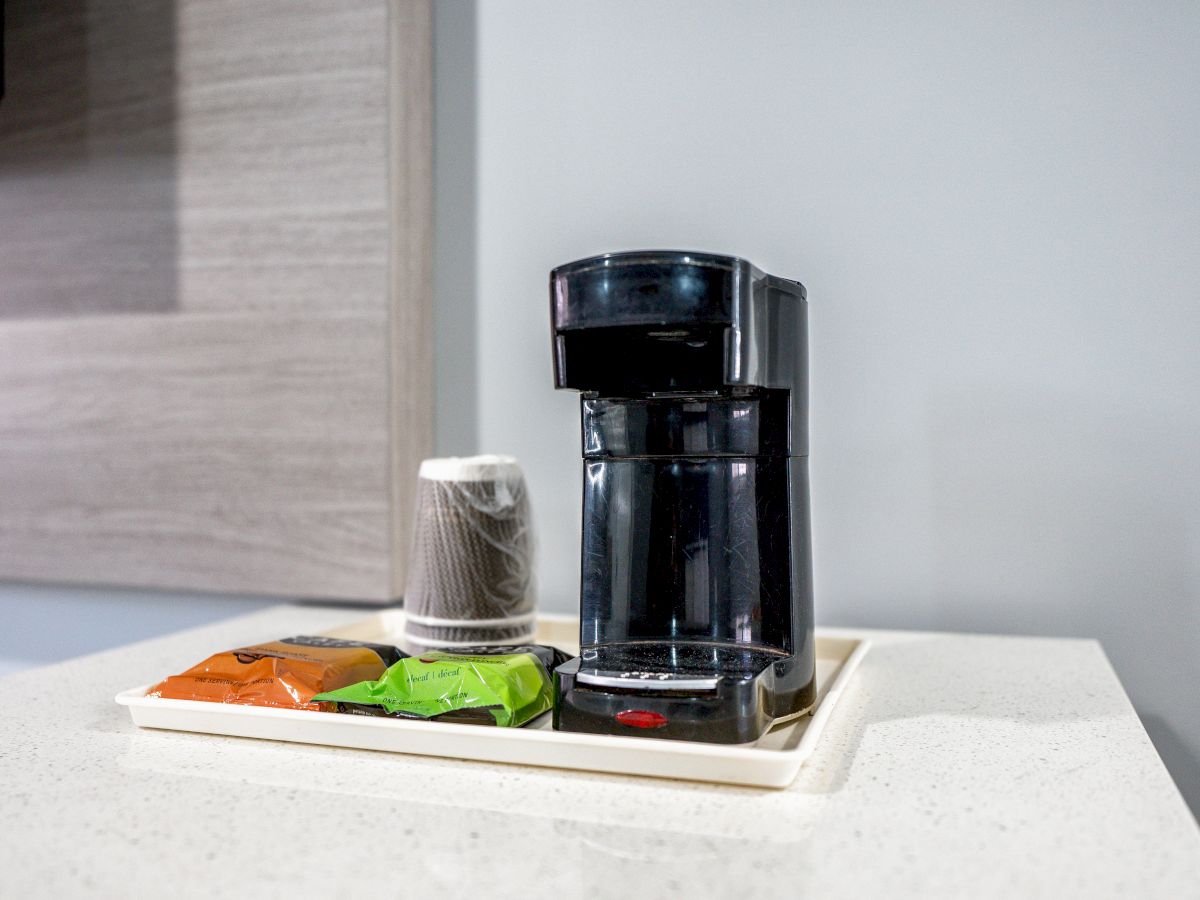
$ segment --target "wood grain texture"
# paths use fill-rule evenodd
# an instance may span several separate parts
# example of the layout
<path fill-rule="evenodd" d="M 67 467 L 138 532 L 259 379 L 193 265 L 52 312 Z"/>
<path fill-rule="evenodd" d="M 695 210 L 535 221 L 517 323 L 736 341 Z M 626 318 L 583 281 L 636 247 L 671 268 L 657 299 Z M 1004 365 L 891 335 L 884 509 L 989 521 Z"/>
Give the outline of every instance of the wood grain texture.
<path fill-rule="evenodd" d="M 386 385 L 380 376 L 387 354 L 382 316 L 349 315 L 269 320 L 256 316 L 136 316 L 12 324 L 0 330 L 0 480 L 0 569 L 7 577 L 79 582 L 100 580 L 168 587 L 293 595 L 359 596 L 379 592 L 389 575 L 387 456 Z"/>
<path fill-rule="evenodd" d="M 430 222 L 430 3 L 364 0 L 334 4 L 274 0 L 184 0 L 172 5 L 171 139 L 149 156 L 112 151 L 97 164 L 94 146 L 78 139 L 71 122 L 118 117 L 149 146 L 159 135 L 157 102 L 72 112 L 65 124 L 26 113 L 6 153 L 0 135 L 0 231 L 33 215 L 55 220 L 22 242 L 21 279 L 8 279 L 14 244 L 0 249 L 0 304 L 20 313 L 0 316 L 0 577 L 384 601 L 401 591 L 414 470 L 431 445 Z M 117 58 L 126 12 L 101 4 L 87 7 L 86 42 Z M 138 66 L 87 68 L 86 97 L 130 95 Z M 154 223 L 137 203 L 117 204 L 113 196 L 159 184 L 166 178 L 171 199 Z M 91 283 L 109 301 L 80 303 L 87 286 L 61 275 L 83 233 Z M 134 265 L 107 265 L 106 240 L 128 242 L 134 235 L 133 256 L 170 276 L 157 284 Z M 68 190 L 51 204 L 46 191 Z"/>
<path fill-rule="evenodd" d="M 390 56 L 389 4 L 376 0 L 330 3 L 287 0 L 189 0 L 178 5 L 177 58 L 177 129 L 180 309 L 207 312 L 360 310 L 378 312 L 387 298 L 389 261 L 389 160 L 393 142 L 417 139 L 408 127 L 394 129 L 389 119 Z"/>
<path fill-rule="evenodd" d="M 432 321 L 433 215 L 432 7 L 424 3 L 402 3 L 392 5 L 389 104 L 392 131 L 389 186 L 391 251 L 389 340 L 395 351 L 390 355 L 391 527 L 392 556 L 400 563 L 393 568 L 392 594 L 402 596 L 411 541 L 419 462 L 433 453 L 433 325 Z"/>

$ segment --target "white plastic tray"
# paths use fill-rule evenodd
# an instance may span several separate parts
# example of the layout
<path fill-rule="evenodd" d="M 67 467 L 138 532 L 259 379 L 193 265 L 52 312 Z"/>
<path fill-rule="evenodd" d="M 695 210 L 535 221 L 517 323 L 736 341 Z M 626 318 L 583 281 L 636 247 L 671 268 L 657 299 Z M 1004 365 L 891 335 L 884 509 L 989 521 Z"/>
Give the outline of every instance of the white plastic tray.
<path fill-rule="evenodd" d="M 146 697 L 147 685 L 117 694 L 116 702 L 129 708 L 134 724 L 145 727 L 474 760 L 778 788 L 789 785 L 812 752 L 846 684 L 869 647 L 869 641 L 852 637 L 823 635 L 818 631 L 816 644 L 818 696 L 813 713 L 779 725 L 753 744 L 727 745 L 553 731 L 548 714 L 522 728 L 489 727 Z M 403 610 L 390 610 L 325 633 L 331 636 L 397 644 L 403 631 Z M 578 621 L 572 617 L 544 615 L 538 619 L 536 641 L 577 653 Z"/>

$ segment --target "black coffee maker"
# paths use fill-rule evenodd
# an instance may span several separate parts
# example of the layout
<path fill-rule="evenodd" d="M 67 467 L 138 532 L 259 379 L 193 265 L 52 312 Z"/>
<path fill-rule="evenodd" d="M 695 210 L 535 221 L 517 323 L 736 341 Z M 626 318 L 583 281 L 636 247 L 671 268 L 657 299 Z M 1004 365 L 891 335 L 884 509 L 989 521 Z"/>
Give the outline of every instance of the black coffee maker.
<path fill-rule="evenodd" d="M 727 743 L 753 742 L 774 722 L 809 710 L 815 694 L 808 486 L 806 292 L 800 283 L 770 276 L 740 258 L 678 251 L 641 251 L 601 255 L 558 267 L 550 275 L 556 387 L 581 391 L 584 462 L 580 656 L 556 669 L 555 729 Z"/>

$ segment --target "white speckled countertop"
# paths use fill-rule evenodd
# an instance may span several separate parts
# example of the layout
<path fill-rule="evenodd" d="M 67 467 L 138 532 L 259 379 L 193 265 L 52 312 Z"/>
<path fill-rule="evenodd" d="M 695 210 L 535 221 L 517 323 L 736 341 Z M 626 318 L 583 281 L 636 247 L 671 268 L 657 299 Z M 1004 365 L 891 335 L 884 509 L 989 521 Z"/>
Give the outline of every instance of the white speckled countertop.
<path fill-rule="evenodd" d="M 772 896 L 853 897 L 1200 897 L 1200 832 L 1161 763 L 1097 642 L 1070 640 L 881 632 L 825 732 L 817 753 L 788 790 L 773 791 L 495 765 L 137 729 L 112 696 L 238 644 L 329 628 L 364 614 L 343 608 L 279 607 L 263 613 L 0 679 L 0 897 L 416 897 L 432 891 L 451 898 Z"/>

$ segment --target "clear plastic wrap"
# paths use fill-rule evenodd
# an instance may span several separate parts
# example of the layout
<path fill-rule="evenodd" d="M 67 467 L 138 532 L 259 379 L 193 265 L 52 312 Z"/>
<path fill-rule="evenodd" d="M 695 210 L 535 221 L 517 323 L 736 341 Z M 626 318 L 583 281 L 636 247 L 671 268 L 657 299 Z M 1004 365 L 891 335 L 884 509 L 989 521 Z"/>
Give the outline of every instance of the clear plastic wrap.
<path fill-rule="evenodd" d="M 213 655 L 182 673 L 170 676 L 152 688 L 146 695 L 163 698 L 315 710 L 331 707 L 311 700 L 318 693 L 381 677 L 387 668 L 405 656 L 398 648 L 381 644 L 316 636 L 297 636 L 236 649 Z"/>
<path fill-rule="evenodd" d="M 433 720 L 457 723 L 519 727 L 552 709 L 553 701 L 552 670 L 567 659 L 566 653 L 545 645 L 519 645 L 515 646 L 489 646 L 427 652 L 398 661 L 377 680 L 359 683 L 318 695 L 317 701 L 334 703 L 338 712 L 362 715 Z"/>
<path fill-rule="evenodd" d="M 534 543 L 526 483 L 515 457 L 490 456 L 432 459 L 423 462 L 419 474 L 416 517 L 405 597 L 407 645 L 416 650 L 519 643 L 532 640 L 536 607 L 534 572 Z"/>

